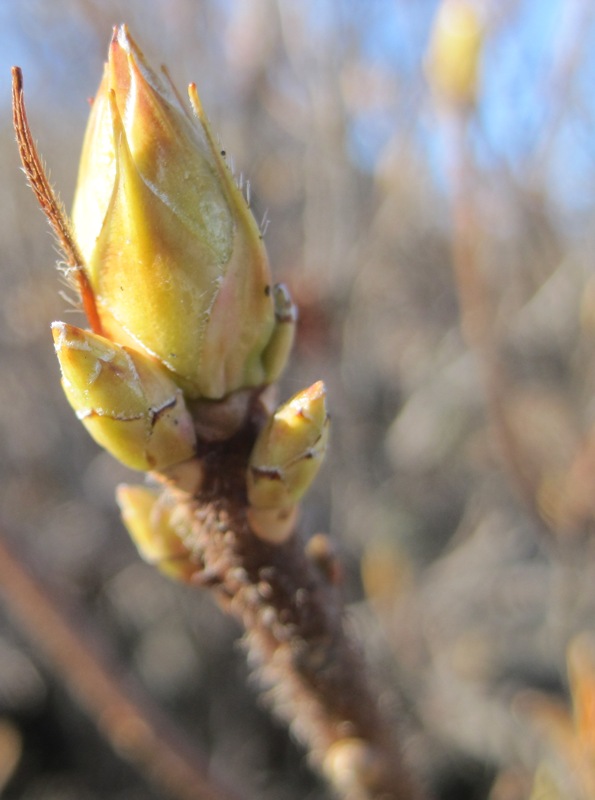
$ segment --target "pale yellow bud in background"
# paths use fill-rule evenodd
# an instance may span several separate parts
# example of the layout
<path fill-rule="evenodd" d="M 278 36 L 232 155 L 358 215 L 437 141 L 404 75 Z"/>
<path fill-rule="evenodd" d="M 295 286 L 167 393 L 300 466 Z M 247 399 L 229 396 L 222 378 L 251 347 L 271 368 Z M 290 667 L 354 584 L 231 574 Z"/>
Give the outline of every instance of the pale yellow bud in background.
<path fill-rule="evenodd" d="M 484 28 L 477 5 L 465 0 L 443 0 L 436 15 L 426 62 L 428 79 L 431 87 L 438 97 L 456 105 L 464 107 L 472 105 L 476 100 L 481 52 L 483 44 Z"/>

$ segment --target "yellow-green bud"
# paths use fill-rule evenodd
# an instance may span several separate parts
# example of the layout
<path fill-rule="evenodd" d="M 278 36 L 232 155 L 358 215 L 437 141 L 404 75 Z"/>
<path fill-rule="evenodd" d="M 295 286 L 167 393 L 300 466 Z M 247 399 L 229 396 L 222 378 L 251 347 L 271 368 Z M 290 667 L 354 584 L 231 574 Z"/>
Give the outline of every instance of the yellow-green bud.
<path fill-rule="evenodd" d="M 298 502 L 314 480 L 322 462 L 328 442 L 329 420 L 326 405 L 326 388 L 320 381 L 303 390 L 277 409 L 257 438 L 250 457 L 247 479 L 248 498 L 251 505 L 259 509 L 276 509 L 287 508 Z"/>
<path fill-rule="evenodd" d="M 265 385 L 277 377 L 288 355 L 287 323 L 277 321 L 268 262 L 260 231 L 212 133 L 193 85 L 188 89 L 194 114 L 187 111 L 165 77 L 152 72 L 124 25 L 115 30 L 104 75 L 92 108 L 84 144 L 73 211 L 74 231 L 85 261 L 103 332 L 111 339 L 137 348 L 160 360 L 189 397 L 219 399 L 239 389 Z"/>
<path fill-rule="evenodd" d="M 118 345 L 103 337 L 61 322 L 53 322 L 52 327 L 56 352 L 61 366 L 63 387 L 68 400 L 89 432 L 97 442 L 127 466 L 143 471 L 165 469 L 194 456 L 196 439 L 192 419 L 186 408 L 182 391 L 173 381 L 165 369 L 151 358 L 128 347 Z"/>
<path fill-rule="evenodd" d="M 476 98 L 480 59 L 483 44 L 484 28 L 477 5 L 465 0 L 443 0 L 436 16 L 427 59 L 427 72 L 431 87 L 440 97 L 463 108 L 472 105 Z"/>
<path fill-rule="evenodd" d="M 172 511 L 160 500 L 160 496 L 149 488 L 141 486 L 119 485 L 116 492 L 116 498 L 121 511 L 122 519 L 139 553 L 144 560 L 158 567 L 162 572 L 175 579 L 187 581 L 197 569 L 190 557 L 190 552 L 184 543 L 178 527 L 172 519 Z"/>

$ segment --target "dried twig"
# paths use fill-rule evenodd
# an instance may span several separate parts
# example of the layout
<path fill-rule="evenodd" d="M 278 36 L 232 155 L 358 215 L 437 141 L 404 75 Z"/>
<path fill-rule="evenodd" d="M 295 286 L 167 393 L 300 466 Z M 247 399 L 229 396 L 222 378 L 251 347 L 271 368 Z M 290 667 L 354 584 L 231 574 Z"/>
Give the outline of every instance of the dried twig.
<path fill-rule="evenodd" d="M 22 73 L 19 67 L 12 67 L 12 94 L 13 124 L 17 138 L 17 142 L 23 167 L 30 185 L 57 238 L 71 271 L 69 275 L 80 295 L 83 307 L 91 328 L 95 333 L 101 333 L 101 326 L 93 293 L 87 276 L 83 267 L 84 261 L 73 235 L 67 216 L 46 175 L 43 164 L 36 148 L 30 128 L 24 102 Z"/>

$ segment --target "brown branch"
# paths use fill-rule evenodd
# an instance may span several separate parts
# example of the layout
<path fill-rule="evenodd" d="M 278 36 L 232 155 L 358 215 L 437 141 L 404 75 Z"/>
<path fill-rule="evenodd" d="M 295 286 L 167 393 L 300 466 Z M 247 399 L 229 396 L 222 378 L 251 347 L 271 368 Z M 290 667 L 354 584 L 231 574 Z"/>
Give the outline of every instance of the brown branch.
<path fill-rule="evenodd" d="M 100 656 L 96 644 L 74 624 L 52 596 L 25 567 L 21 560 L 0 536 L 0 591 L 9 608 L 32 640 L 38 645 L 69 690 L 86 710 L 117 753 L 131 762 L 144 774 L 163 790 L 170 800 L 239 800 L 239 796 L 221 785 L 208 772 L 204 755 L 186 740 L 183 734 L 153 704 L 137 685 L 122 676 Z"/>
<path fill-rule="evenodd" d="M 12 70 L 12 98 L 13 122 L 21 161 L 29 183 L 37 199 L 39 204 L 55 233 L 68 265 L 74 275 L 74 283 L 80 295 L 84 310 L 92 330 L 96 333 L 101 334 L 101 325 L 92 288 L 84 268 L 84 260 L 72 233 L 68 218 L 48 179 L 32 135 L 28 121 L 24 100 L 22 71 L 16 65 Z"/>
<path fill-rule="evenodd" d="M 251 441 L 245 430 L 229 442 L 218 446 L 205 458 L 206 471 L 201 498 L 194 498 L 180 490 L 170 489 L 174 501 L 185 511 L 187 524 L 191 532 L 185 543 L 200 566 L 192 581 L 212 589 L 222 607 L 241 621 L 246 632 L 244 641 L 249 657 L 268 693 L 267 698 L 277 713 L 309 749 L 313 763 L 324 771 L 345 798 L 352 800 L 421 800 L 424 794 L 405 765 L 396 733 L 383 717 L 368 682 L 362 656 L 345 632 L 343 607 L 333 578 L 338 572 L 310 557 L 300 536 L 294 533 L 283 545 L 273 545 L 259 539 L 251 530 L 246 515 L 245 480 L 246 459 Z"/>

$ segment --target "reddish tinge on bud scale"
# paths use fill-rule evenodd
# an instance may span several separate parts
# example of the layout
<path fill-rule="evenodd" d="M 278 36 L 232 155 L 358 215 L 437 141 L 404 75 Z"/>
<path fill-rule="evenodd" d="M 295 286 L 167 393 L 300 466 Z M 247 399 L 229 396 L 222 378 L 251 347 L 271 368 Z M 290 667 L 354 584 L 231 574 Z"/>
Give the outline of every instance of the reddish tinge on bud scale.
<path fill-rule="evenodd" d="M 115 30 L 104 75 L 92 108 L 84 144 L 73 211 L 73 225 L 97 305 L 103 333 L 111 339 L 136 348 L 161 361 L 188 397 L 219 399 L 239 389 L 259 386 L 275 381 L 283 368 L 292 343 L 295 314 L 277 313 L 276 298 L 261 234 L 248 206 L 231 173 L 208 125 L 194 86 L 189 91 L 193 113 L 187 110 L 164 74 L 157 75 L 150 68 L 124 25 Z"/>

